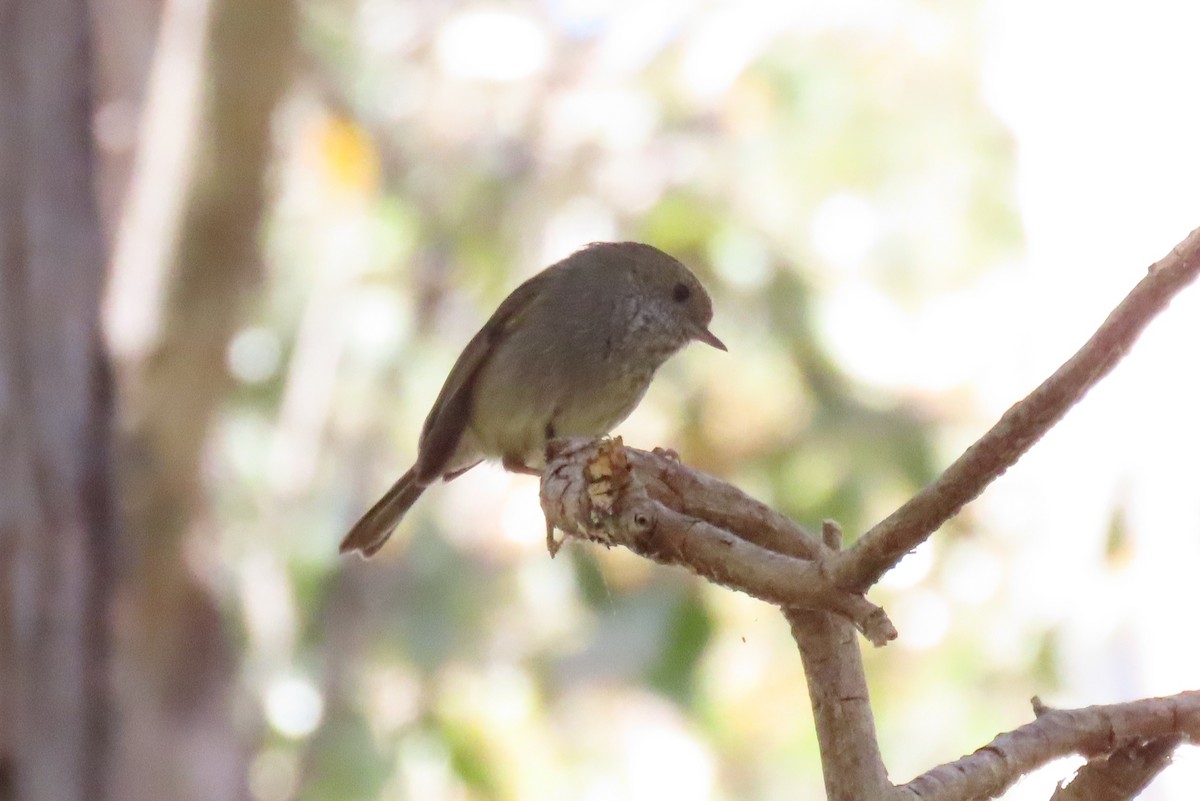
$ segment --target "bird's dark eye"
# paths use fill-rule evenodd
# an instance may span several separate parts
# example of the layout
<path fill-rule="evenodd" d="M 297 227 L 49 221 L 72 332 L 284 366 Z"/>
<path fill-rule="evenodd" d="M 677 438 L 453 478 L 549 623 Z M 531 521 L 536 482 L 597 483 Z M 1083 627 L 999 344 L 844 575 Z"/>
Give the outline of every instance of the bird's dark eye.
<path fill-rule="evenodd" d="M 673 298 L 676 302 L 683 303 L 689 299 L 691 292 L 690 288 L 684 283 L 677 283 L 673 289 Z"/>

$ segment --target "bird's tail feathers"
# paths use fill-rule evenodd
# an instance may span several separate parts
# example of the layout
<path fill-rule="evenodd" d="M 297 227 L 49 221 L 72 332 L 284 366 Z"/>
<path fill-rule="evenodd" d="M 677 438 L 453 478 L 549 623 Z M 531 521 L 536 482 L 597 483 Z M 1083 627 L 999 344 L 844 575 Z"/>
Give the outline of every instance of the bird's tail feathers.
<path fill-rule="evenodd" d="M 425 486 L 417 481 L 414 469 L 410 469 L 361 517 L 339 544 L 339 553 L 359 552 L 364 558 L 370 558 L 385 544 L 405 514 L 425 490 Z"/>

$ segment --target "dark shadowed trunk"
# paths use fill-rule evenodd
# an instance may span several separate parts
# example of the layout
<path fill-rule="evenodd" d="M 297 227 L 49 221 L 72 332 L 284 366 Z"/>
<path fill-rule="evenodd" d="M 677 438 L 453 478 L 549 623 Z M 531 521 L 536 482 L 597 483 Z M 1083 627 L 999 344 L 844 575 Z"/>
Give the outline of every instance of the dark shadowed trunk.
<path fill-rule="evenodd" d="M 108 769 L 110 705 L 108 686 L 109 614 L 114 542 L 109 471 L 111 403 L 109 368 L 100 333 L 99 312 L 106 258 L 93 194 L 94 168 L 91 140 L 91 76 L 88 8 L 81 0 L 5 0 L 0 3 L 0 798 L 27 801 L 92 801 L 103 798 Z"/>

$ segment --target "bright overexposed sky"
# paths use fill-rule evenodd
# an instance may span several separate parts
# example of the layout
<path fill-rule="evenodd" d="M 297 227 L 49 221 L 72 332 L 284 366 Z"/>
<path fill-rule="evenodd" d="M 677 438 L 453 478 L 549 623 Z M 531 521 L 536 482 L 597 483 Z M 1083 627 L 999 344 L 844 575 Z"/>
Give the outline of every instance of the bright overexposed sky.
<path fill-rule="evenodd" d="M 1200 224 L 1200 109 L 1196 99 L 1194 33 L 1200 26 L 1200 5 L 1172 0 L 1127 3 L 1066 0 L 995 0 L 986 17 L 985 97 L 1016 137 L 1020 211 L 1028 246 L 1020 306 L 1014 306 L 1006 333 L 1023 351 L 1009 364 L 1011 380 L 992 384 L 991 411 L 998 412 L 1070 354 L 1153 262 Z M 1072 694 L 1062 705 L 1113 702 L 1195 688 L 1200 648 L 1185 632 L 1194 628 L 1195 578 L 1200 572 L 1200 416 L 1200 375 L 1195 368 L 1200 344 L 1200 292 L 1192 286 L 1152 326 L 1123 364 L 981 502 L 1022 538 L 1026 589 L 1015 602 L 1059 622 L 1066 638 L 1064 683 Z M 1200 758 L 1186 748 L 1143 797 L 1150 801 L 1193 799 L 1200 784 Z M 1122 515 L 1131 545 L 1115 566 L 1100 572 L 1106 533 L 1114 514 Z M 1046 798 L 1060 773 L 1019 785 L 1007 798 Z"/>

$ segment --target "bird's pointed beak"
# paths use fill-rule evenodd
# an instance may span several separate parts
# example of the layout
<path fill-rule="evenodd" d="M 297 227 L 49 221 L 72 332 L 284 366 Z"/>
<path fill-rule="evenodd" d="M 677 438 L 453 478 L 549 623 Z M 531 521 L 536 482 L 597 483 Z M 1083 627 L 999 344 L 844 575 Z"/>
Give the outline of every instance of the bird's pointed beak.
<path fill-rule="evenodd" d="M 728 352 L 725 344 L 705 327 L 699 327 L 694 335 L 695 339 L 719 350 Z"/>

